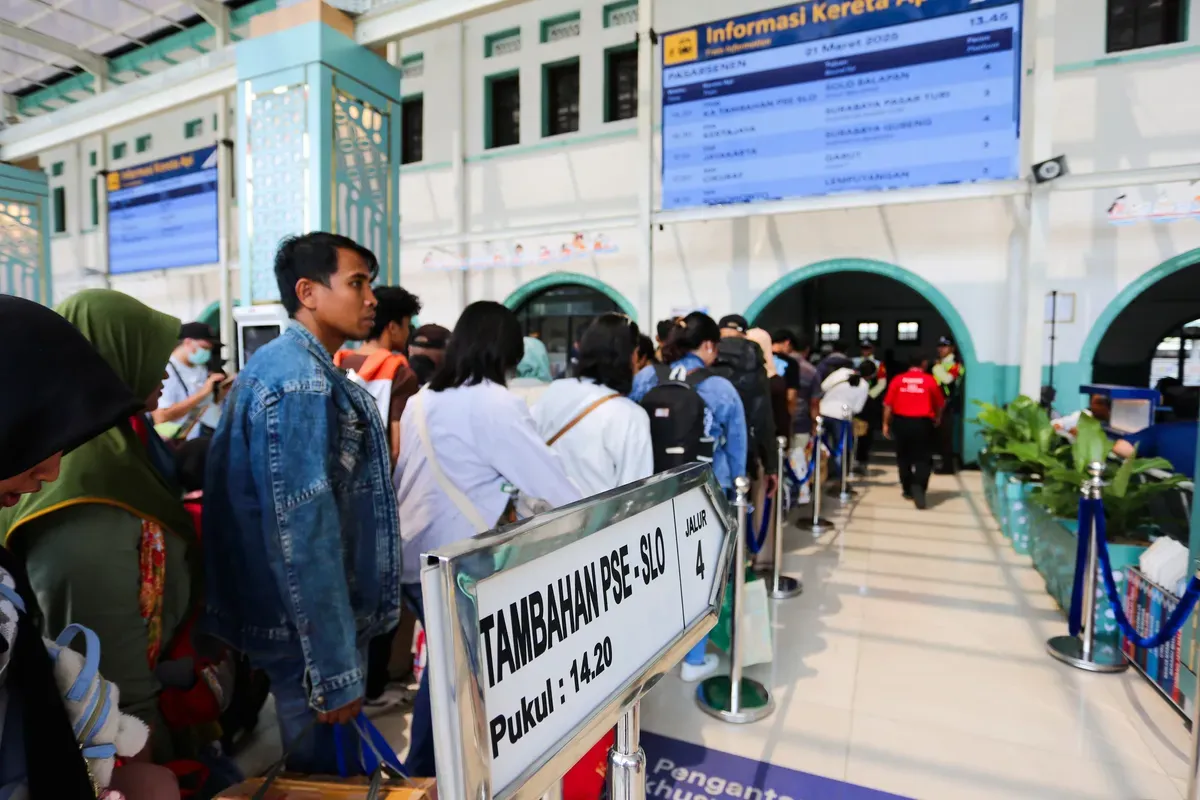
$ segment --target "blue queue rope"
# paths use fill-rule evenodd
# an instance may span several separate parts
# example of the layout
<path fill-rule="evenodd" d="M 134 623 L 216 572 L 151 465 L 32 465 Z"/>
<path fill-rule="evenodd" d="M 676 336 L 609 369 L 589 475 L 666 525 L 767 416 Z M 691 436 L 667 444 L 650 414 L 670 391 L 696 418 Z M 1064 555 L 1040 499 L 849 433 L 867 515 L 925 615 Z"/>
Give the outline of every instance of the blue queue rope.
<path fill-rule="evenodd" d="M 760 552 L 765 541 L 770 522 L 771 516 L 772 498 L 768 496 L 764 499 L 763 511 L 760 529 L 756 537 L 752 523 L 747 532 L 747 544 L 750 549 L 752 554 L 756 555 Z M 752 513 L 752 508 L 748 510 Z"/>
<path fill-rule="evenodd" d="M 1083 587 L 1086 570 L 1093 513 L 1092 500 L 1081 496 L 1078 512 L 1078 525 L 1076 569 L 1072 588 L 1070 608 L 1068 618 L 1069 634 L 1076 637 L 1082 629 L 1082 611 Z"/>
<path fill-rule="evenodd" d="M 1142 637 L 1127 618 L 1113 577 L 1106 538 L 1106 523 L 1101 500 L 1097 499 L 1089 501 L 1094 504 L 1091 512 L 1096 526 L 1096 536 L 1101 573 L 1111 607 L 1118 625 L 1128 640 L 1143 649 L 1154 649 L 1173 639 L 1181 629 L 1200 595 L 1200 579 L 1193 575 L 1179 604 L 1157 633 L 1148 637 Z"/>

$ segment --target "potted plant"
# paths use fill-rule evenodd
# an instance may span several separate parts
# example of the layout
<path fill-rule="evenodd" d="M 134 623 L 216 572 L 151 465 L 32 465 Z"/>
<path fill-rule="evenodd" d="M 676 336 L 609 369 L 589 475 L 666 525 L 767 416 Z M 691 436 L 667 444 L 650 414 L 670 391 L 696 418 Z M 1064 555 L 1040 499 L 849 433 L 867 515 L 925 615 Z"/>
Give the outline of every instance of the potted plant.
<path fill-rule="evenodd" d="M 1058 467 L 1046 471 L 1043 485 L 1032 494 L 1032 551 L 1034 566 L 1046 581 L 1047 589 L 1064 611 L 1068 611 L 1075 574 L 1078 529 L 1077 516 L 1081 485 L 1090 477 L 1086 469 L 1093 461 L 1105 464 L 1103 498 L 1108 548 L 1117 584 L 1123 587 L 1125 567 L 1137 564 L 1140 555 L 1157 535 L 1156 521 L 1149 502 L 1157 495 L 1174 490 L 1185 479 L 1178 474 L 1161 481 L 1146 481 L 1143 474 L 1150 470 L 1172 471 L 1166 459 L 1133 457 L 1121 460 L 1111 455 L 1111 443 L 1098 421 L 1087 415 L 1081 415 L 1076 440 L 1070 447 L 1070 461 Z M 1118 634 L 1115 621 L 1101 614 L 1097 632 L 1114 637 Z"/>

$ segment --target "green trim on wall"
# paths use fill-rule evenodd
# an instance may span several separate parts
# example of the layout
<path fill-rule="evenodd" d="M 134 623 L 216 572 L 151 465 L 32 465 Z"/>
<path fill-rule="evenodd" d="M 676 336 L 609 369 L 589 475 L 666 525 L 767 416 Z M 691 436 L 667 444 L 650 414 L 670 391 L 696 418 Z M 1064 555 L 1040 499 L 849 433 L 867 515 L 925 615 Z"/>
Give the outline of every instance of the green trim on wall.
<path fill-rule="evenodd" d="M 638 46 L 636 41 L 606 48 L 603 53 L 603 67 L 604 71 L 603 86 L 603 119 L 606 124 L 611 122 L 624 120 L 614 120 L 612 116 L 611 97 L 610 85 L 611 73 L 609 64 L 612 56 L 632 51 L 636 52 Z M 629 119 L 636 119 L 636 115 Z M 632 3 L 636 6 L 636 0 Z"/>
<path fill-rule="evenodd" d="M 603 27 L 608 28 L 613 27 L 611 19 L 614 14 L 625 9 L 638 6 L 638 0 L 619 0 L 615 2 L 604 5 L 602 14 L 603 18 Z"/>
<path fill-rule="evenodd" d="M 418 62 L 423 61 L 423 53 L 416 53 L 414 54 L 402 57 L 400 64 L 402 66 Z"/>
<path fill-rule="evenodd" d="M 427 163 L 421 162 L 400 166 L 400 170 L 401 174 L 412 174 L 435 170 L 452 168 L 453 164 L 449 161 Z"/>
<path fill-rule="evenodd" d="M 566 66 L 575 66 L 578 73 L 580 60 L 578 56 L 574 56 L 552 62 L 541 64 L 541 84 L 540 88 L 541 104 L 541 137 L 547 138 L 567 135 L 578 132 L 578 128 L 574 131 L 567 131 L 553 135 L 549 130 L 551 113 L 550 104 L 550 93 L 547 86 L 550 70 Z"/>
<path fill-rule="evenodd" d="M 637 318 L 635 306 L 626 297 L 609 285 L 593 277 L 577 273 L 563 272 L 554 272 L 530 281 L 519 287 L 504 300 L 504 305 L 514 311 L 518 310 L 533 297 L 551 288 L 564 285 L 577 285 L 586 287 L 602 293 L 614 301 L 624 313 L 636 322 Z"/>
<path fill-rule="evenodd" d="M 1152 49 L 1128 52 L 1109 56 L 1103 58 L 1056 65 L 1055 74 L 1065 74 L 1112 66 L 1166 60 L 1190 56 L 1200 55 L 1200 45 L 1189 45 L 1180 43 L 1175 45 L 1166 45 Z"/>
<path fill-rule="evenodd" d="M 484 76 L 485 87 L 484 92 L 483 140 L 485 150 L 494 148 L 492 141 L 493 91 L 493 85 L 496 81 L 514 77 L 518 77 L 518 92 L 520 92 L 518 68 Z M 504 146 L 507 151 L 518 145 Z M 518 140 L 520 137 L 520 127 L 518 127 Z"/>
<path fill-rule="evenodd" d="M 552 27 L 568 22 L 580 21 L 581 17 L 580 12 L 576 11 L 549 18 L 541 19 L 539 27 L 540 32 L 539 39 L 540 43 L 544 44 L 549 43 L 549 32 Z"/>
<path fill-rule="evenodd" d="M 494 48 L 496 43 L 512 37 L 521 35 L 521 28 L 518 26 L 484 36 L 484 58 L 492 58 L 494 54 Z"/>
<path fill-rule="evenodd" d="M 493 152 L 469 156 L 465 159 L 466 163 L 474 163 L 508 157 L 525 155 L 538 151 L 587 144 L 610 139 L 637 138 L 637 127 L 633 127 L 627 130 L 614 130 L 592 135 L 565 134 L 531 145 L 516 145 L 500 149 Z M 632 120 L 626 120 L 622 122 L 632 122 Z M 490 112 L 490 107 L 484 109 Z"/>
<path fill-rule="evenodd" d="M 864 272 L 892 279 L 914 290 L 931 303 L 950 327 L 965 367 L 966 391 L 963 418 L 963 462 L 973 461 L 978 452 L 979 440 L 975 433 L 978 427 L 969 421 L 975 417 L 973 401 L 995 402 L 1003 397 L 1005 401 L 1012 399 L 999 393 L 1007 391 L 1006 381 L 996 364 L 982 365 L 977 359 L 969 328 L 954 305 L 936 286 L 910 271 L 893 264 L 872 259 L 852 258 L 838 258 L 815 263 L 794 270 L 775 281 L 754 300 L 745 312 L 745 316 L 752 325 L 769 304 L 798 284 L 823 275 L 846 272 Z"/>

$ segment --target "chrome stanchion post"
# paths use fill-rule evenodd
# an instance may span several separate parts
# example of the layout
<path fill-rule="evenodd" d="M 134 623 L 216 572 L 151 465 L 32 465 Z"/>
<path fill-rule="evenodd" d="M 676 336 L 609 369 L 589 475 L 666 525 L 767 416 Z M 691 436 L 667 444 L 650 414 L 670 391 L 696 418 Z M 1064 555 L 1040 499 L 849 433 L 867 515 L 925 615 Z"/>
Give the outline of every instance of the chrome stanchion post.
<path fill-rule="evenodd" d="M 1127 669 L 1128 663 L 1118 646 L 1095 641 L 1098 553 L 1097 526 L 1093 520 L 1088 531 L 1079 531 L 1078 536 L 1089 536 L 1089 545 L 1085 568 L 1081 614 L 1081 631 L 1078 637 L 1069 635 L 1052 637 L 1047 643 L 1047 650 L 1053 657 L 1076 668 L 1097 672 L 1119 672 Z M 1090 476 L 1081 486 L 1081 495 L 1086 499 L 1101 500 L 1103 490 L 1103 463 L 1093 461 L 1088 468 Z M 1104 513 L 1101 506 L 1095 513 Z"/>
<path fill-rule="evenodd" d="M 553 784 L 542 796 L 540 800 L 563 800 L 563 781 L 560 779 Z"/>
<path fill-rule="evenodd" d="M 844 505 L 850 502 L 853 493 L 849 486 L 849 459 L 850 455 L 848 451 L 849 439 L 848 433 L 851 426 L 849 406 L 842 404 L 843 416 L 840 423 L 840 434 L 841 438 L 840 453 L 841 483 L 838 500 Z"/>
<path fill-rule="evenodd" d="M 640 746 L 640 701 L 637 702 L 618 720 L 614 745 L 609 752 L 607 775 L 608 797 L 612 800 L 645 800 L 646 772 L 646 754 Z"/>
<path fill-rule="evenodd" d="M 759 682 L 743 676 L 742 654 L 743 644 L 739 630 L 744 610 L 744 592 L 746 561 L 746 537 L 747 533 L 750 481 L 743 476 L 735 479 L 736 495 L 734 504 L 737 509 L 737 527 L 733 565 L 733 590 L 731 602 L 730 637 L 730 674 L 713 676 L 700 683 L 697 692 L 697 702 L 703 711 L 725 721 L 738 724 L 753 722 L 768 716 L 774 710 L 774 701 L 768 689 Z"/>
<path fill-rule="evenodd" d="M 769 595 L 772 599 L 781 600 L 796 596 L 802 593 L 802 584 L 798 579 L 781 574 L 783 555 L 783 534 L 786 517 L 782 496 L 784 480 L 784 469 L 788 439 L 782 436 L 777 438 L 779 464 L 777 477 L 774 542 L 774 558 Z"/>
<path fill-rule="evenodd" d="M 813 533 L 819 534 L 831 527 L 832 523 L 821 517 L 821 511 L 823 487 L 821 476 L 821 471 L 823 459 L 823 444 L 824 420 L 822 416 L 817 416 L 814 422 L 814 431 L 813 438 L 815 450 L 812 469 L 813 473 L 807 477 L 811 487 L 810 491 L 813 507 L 813 514 L 810 529 Z"/>

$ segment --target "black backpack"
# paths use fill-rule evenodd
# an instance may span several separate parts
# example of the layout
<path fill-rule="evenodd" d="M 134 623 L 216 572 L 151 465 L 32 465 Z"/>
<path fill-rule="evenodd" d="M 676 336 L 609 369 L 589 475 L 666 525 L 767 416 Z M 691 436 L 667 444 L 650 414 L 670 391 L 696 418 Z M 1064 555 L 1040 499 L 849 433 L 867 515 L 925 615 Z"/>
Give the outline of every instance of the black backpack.
<path fill-rule="evenodd" d="M 756 343 L 747 339 L 729 337 L 721 340 L 718 346 L 717 359 L 713 368 L 714 374 L 729 380 L 737 391 L 742 402 L 746 418 L 748 447 L 747 460 L 748 469 L 753 473 L 753 465 L 760 459 L 772 472 L 777 459 L 774 424 L 769 385 L 764 366 L 764 355 Z"/>
<path fill-rule="evenodd" d="M 641 406 L 649 414 L 655 473 L 696 461 L 711 463 L 713 459 L 714 440 L 706 433 L 705 419 L 707 406 L 696 390 L 697 385 L 712 375 L 708 369 L 697 369 L 679 380 L 673 379 L 669 366 L 658 364 L 654 366 L 658 382 L 642 399 Z"/>

